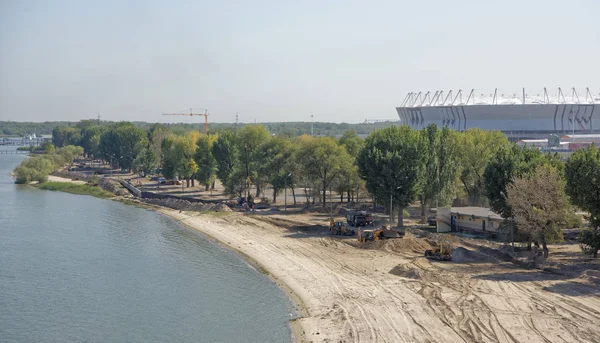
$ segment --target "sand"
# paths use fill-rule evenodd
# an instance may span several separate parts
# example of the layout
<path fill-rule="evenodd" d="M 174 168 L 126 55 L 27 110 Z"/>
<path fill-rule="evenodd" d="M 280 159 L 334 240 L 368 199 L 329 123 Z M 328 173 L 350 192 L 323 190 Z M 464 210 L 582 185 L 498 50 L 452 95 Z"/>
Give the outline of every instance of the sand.
<path fill-rule="evenodd" d="M 60 177 L 52 175 L 49 175 L 48 177 L 48 181 L 53 182 L 65 182 L 77 184 L 84 184 L 88 183 L 86 181 L 78 180 L 74 180 L 67 178 Z"/>
<path fill-rule="evenodd" d="M 215 216 L 159 208 L 158 210 L 242 253 L 257 263 L 297 299 L 301 317 L 291 322 L 298 342 L 312 342 L 597 342 L 600 336 L 600 287 L 584 277 L 574 278 L 532 270 L 519 269 L 512 264 L 489 257 L 482 257 L 479 252 L 461 251 L 461 262 L 433 262 L 421 257 L 421 250 L 428 245 L 424 240 L 408 233 L 405 239 L 361 244 L 353 237 L 330 237 L 326 231 L 299 226 L 281 226 L 266 222 L 259 216 L 250 216 L 237 213 Z"/>

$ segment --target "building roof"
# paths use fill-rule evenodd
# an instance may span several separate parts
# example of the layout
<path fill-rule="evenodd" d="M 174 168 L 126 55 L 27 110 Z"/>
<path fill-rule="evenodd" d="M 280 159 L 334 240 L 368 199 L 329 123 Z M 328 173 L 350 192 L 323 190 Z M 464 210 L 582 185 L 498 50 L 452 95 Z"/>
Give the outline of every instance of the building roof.
<path fill-rule="evenodd" d="M 500 220 L 504 219 L 498 214 L 494 212 L 487 208 L 481 207 L 451 207 L 451 213 L 455 213 L 463 215 L 471 216 L 473 215 L 477 217 L 482 217 Z"/>

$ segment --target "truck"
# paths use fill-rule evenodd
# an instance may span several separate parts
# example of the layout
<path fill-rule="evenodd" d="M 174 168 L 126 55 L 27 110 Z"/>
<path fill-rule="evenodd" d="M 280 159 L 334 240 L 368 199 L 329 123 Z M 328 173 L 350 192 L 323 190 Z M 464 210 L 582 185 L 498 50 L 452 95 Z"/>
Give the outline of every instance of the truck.
<path fill-rule="evenodd" d="M 353 211 L 347 213 L 346 217 L 348 225 L 349 226 L 359 227 L 368 225 L 373 226 L 373 216 L 366 211 Z"/>

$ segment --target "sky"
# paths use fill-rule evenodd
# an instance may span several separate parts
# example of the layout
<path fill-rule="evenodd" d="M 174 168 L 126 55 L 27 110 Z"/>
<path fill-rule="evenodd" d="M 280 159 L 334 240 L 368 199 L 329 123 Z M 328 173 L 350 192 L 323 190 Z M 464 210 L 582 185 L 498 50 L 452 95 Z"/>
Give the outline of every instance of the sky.
<path fill-rule="evenodd" d="M 358 123 L 366 120 L 397 119 L 395 107 L 400 105 L 408 92 L 460 89 L 491 93 L 498 87 L 499 92 L 519 93 L 522 87 L 539 94 L 546 86 L 552 94 L 559 86 L 564 89 L 589 87 L 597 96 L 600 92 L 600 0 L 514 0 L 492 1 L 471 0 L 371 1 L 286 1 L 153 1 L 0 0 L 0 120 L 25 121 L 46 121 L 91 119 L 160 122 L 203 122 L 203 117 L 170 117 L 161 113 L 209 112 L 211 122 L 235 122 L 237 112 L 240 122 L 305 121 L 340 122 Z"/>

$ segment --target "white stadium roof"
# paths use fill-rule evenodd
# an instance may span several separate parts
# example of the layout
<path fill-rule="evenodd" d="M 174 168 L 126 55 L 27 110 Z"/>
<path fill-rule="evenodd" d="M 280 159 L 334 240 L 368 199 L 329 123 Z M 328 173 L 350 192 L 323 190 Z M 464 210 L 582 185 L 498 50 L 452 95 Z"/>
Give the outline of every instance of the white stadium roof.
<path fill-rule="evenodd" d="M 400 107 L 419 107 L 442 106 L 494 105 L 512 105 L 535 104 L 595 104 L 600 103 L 600 93 L 592 93 L 587 87 L 580 93 L 574 88 L 568 91 L 563 91 L 559 87 L 556 93 L 550 94 L 545 87 L 543 91 L 534 95 L 528 93 L 523 89 L 517 92 L 503 92 L 496 89 L 491 93 L 482 93 L 473 89 L 468 93 L 461 90 L 455 91 L 452 90 L 448 91 L 440 90 L 434 92 L 430 91 L 424 92 L 411 92 L 407 94 Z"/>

